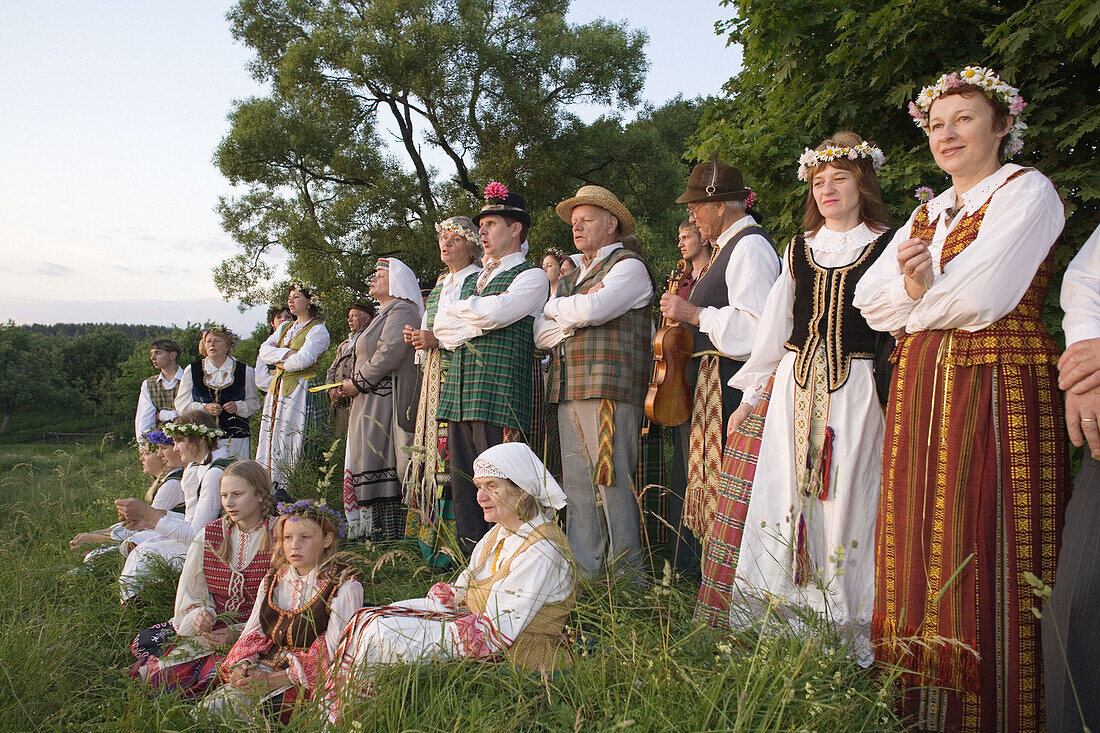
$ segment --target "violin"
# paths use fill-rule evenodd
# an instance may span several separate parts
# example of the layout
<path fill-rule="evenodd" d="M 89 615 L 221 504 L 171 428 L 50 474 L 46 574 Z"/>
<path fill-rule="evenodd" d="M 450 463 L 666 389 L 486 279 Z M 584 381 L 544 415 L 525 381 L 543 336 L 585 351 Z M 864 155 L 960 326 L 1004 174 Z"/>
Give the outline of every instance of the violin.
<path fill-rule="evenodd" d="M 681 324 L 664 317 L 660 328 L 656 333 L 653 343 L 654 355 L 653 373 L 645 401 L 645 413 L 651 421 L 666 426 L 680 425 L 691 417 L 693 396 L 687 380 L 687 372 L 693 349 L 693 334 Z M 674 293 L 691 269 L 691 264 L 682 258 L 668 279 L 668 292 Z"/>

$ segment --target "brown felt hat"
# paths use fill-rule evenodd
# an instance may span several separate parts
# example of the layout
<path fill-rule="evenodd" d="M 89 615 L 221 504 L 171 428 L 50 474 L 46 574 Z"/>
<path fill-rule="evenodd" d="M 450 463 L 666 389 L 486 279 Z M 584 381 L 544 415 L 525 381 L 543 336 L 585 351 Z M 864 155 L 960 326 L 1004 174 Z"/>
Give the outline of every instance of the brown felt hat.
<path fill-rule="evenodd" d="M 634 229 L 634 220 L 632 215 L 622 202 L 608 189 L 595 185 L 586 185 L 577 190 L 576 195 L 557 204 L 555 210 L 559 217 L 568 224 L 572 224 L 571 217 L 574 207 L 582 205 L 591 205 L 608 210 L 618 221 L 621 235 L 626 236 L 631 234 Z"/>
<path fill-rule="evenodd" d="M 718 157 L 715 153 L 708 162 L 696 165 L 691 172 L 685 193 L 676 199 L 677 203 L 715 202 L 746 199 L 751 191 L 744 186 L 742 174 L 738 168 L 718 162 Z"/>

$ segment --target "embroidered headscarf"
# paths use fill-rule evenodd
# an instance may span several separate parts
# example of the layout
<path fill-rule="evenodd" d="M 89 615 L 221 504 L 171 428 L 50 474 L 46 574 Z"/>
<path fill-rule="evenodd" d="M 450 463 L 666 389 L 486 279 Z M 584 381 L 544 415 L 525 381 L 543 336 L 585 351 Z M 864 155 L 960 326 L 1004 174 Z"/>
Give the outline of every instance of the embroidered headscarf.
<path fill-rule="evenodd" d="M 566 495 L 540 459 L 524 442 L 510 442 L 494 446 L 481 453 L 473 464 L 474 478 L 483 477 L 505 478 L 511 481 L 523 491 L 533 496 L 544 511 L 548 513 L 566 506 Z"/>
<path fill-rule="evenodd" d="M 423 317 L 425 306 L 417 278 L 411 269 L 399 259 L 391 257 L 379 259 L 377 267 L 389 269 L 389 296 L 397 298 L 401 298 L 412 302 L 417 308 L 419 315 Z"/>

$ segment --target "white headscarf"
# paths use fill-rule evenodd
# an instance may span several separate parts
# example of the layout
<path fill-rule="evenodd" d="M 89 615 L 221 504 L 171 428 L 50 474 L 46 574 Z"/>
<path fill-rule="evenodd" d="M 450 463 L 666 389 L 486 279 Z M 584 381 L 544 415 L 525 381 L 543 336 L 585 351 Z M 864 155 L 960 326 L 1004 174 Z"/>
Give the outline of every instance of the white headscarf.
<path fill-rule="evenodd" d="M 379 259 L 378 268 L 387 267 L 389 270 L 389 295 L 396 298 L 400 298 L 410 301 L 417 307 L 419 315 L 423 317 L 425 309 L 423 299 L 417 278 L 411 269 L 399 259 L 392 257 Z"/>
<path fill-rule="evenodd" d="M 546 513 L 566 506 L 566 495 L 538 457 L 524 442 L 510 442 L 494 446 L 481 453 L 473 463 L 474 477 L 495 477 L 509 479 L 523 491 L 533 496 Z"/>

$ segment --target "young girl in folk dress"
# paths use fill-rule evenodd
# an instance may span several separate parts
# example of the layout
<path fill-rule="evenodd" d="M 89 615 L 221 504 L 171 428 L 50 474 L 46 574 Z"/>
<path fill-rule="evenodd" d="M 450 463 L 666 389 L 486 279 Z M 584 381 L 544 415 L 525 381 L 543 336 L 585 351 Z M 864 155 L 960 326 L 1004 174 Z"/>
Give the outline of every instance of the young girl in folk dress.
<path fill-rule="evenodd" d="M 139 457 L 144 474 L 155 477 L 143 499 L 155 508 L 183 512 L 183 494 L 180 481 L 183 471 L 181 459 L 172 442 L 161 430 L 151 430 L 144 433 L 139 448 Z M 120 522 L 104 529 L 79 533 L 69 543 L 70 548 L 83 556 L 85 562 L 91 562 L 101 554 L 118 551 L 126 556 L 137 544 L 155 535 L 149 532 L 136 532 L 127 528 Z M 90 544 L 105 544 L 113 542 L 119 543 L 88 550 L 84 546 Z"/>
<path fill-rule="evenodd" d="M 204 412 L 190 411 L 163 427 L 165 434 L 172 437 L 182 459 L 186 464 L 181 481 L 185 506 L 184 515 L 156 508 L 140 500 L 129 498 L 115 501 L 120 520 L 126 528 L 134 530 L 149 530 L 152 534 L 128 554 L 120 579 L 122 603 L 126 602 L 138 593 L 152 566 L 156 563 L 182 564 L 191 541 L 200 529 L 219 516 L 221 510 L 219 484 L 223 469 L 232 462 L 218 443 L 225 433 L 217 428 L 215 418 Z"/>
<path fill-rule="evenodd" d="M 330 336 L 319 314 L 321 305 L 315 287 L 294 282 L 288 290 L 287 307 L 296 320 L 280 326 L 259 348 L 259 360 L 276 367 L 263 408 L 256 458 L 271 474 L 273 485 L 280 494 L 286 491 L 286 479 L 301 456 L 304 442 L 312 432 L 321 429 L 328 409 L 328 399 L 321 393 L 310 393 L 309 388 L 319 383 L 316 361 L 329 348 Z"/>
<path fill-rule="evenodd" d="M 329 680 L 327 697 L 331 718 L 337 719 L 341 701 L 369 692 L 373 668 L 377 665 L 438 659 L 503 657 L 520 669 L 550 670 L 569 665 L 570 660 L 558 648 L 574 596 L 576 574 L 567 539 L 554 520 L 554 512 L 566 504 L 565 494 L 532 450 L 522 442 L 500 444 L 483 452 L 473 463 L 478 503 L 492 528 L 473 549 L 471 561 L 455 583 L 436 583 L 425 598 L 405 600 L 388 606 L 363 608 L 352 620 L 339 643 L 335 673 Z"/>
<path fill-rule="evenodd" d="M 272 543 L 270 528 L 274 511 L 269 475 L 255 460 L 232 463 L 223 474 L 219 489 L 224 516 L 209 523 L 197 534 L 188 551 L 178 586 L 173 620 L 152 627 L 135 637 L 131 650 L 138 659 L 131 669 L 131 675 L 139 678 L 152 687 L 176 691 L 186 697 L 198 697 L 205 693 L 214 678 L 216 665 L 223 657 L 215 651 L 236 641 L 243 625 L 244 616 L 254 604 L 259 584 L 270 567 Z"/>
<path fill-rule="evenodd" d="M 326 506 L 301 501 L 283 506 L 273 532 L 277 542 L 269 573 L 262 580 L 251 614 L 240 636 L 219 668 L 224 683 L 202 704 L 229 717 L 246 717 L 256 702 L 270 700 L 283 716 L 288 718 L 296 699 L 311 696 L 328 667 L 348 618 L 362 605 L 363 589 L 352 568 L 342 562 L 336 552 L 337 538 L 345 533 L 340 517 Z"/>

